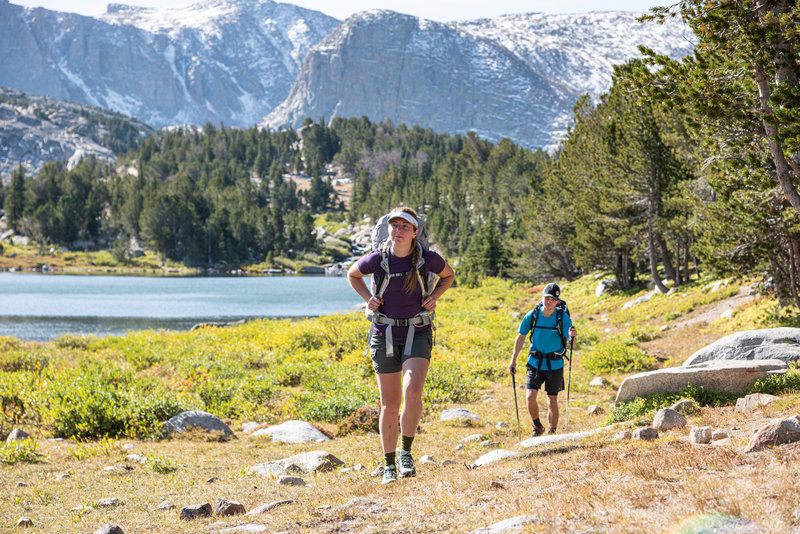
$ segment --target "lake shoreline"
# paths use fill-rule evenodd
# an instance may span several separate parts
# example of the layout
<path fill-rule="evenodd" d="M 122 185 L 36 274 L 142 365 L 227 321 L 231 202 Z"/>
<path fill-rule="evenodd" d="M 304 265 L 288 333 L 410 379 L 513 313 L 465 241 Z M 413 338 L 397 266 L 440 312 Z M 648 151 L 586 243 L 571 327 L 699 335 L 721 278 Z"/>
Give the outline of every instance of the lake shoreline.
<path fill-rule="evenodd" d="M 122 335 L 130 331 L 160 329 L 185 331 L 200 323 L 229 323 L 242 320 L 275 319 L 314 317 L 355 311 L 362 301 L 342 277 L 319 275 L 278 275 L 252 274 L 207 276 L 182 274 L 135 276 L 117 273 L 81 273 L 1 272 L 0 280 L 0 336 L 11 336 L 30 341 L 46 341 L 65 334 Z"/>

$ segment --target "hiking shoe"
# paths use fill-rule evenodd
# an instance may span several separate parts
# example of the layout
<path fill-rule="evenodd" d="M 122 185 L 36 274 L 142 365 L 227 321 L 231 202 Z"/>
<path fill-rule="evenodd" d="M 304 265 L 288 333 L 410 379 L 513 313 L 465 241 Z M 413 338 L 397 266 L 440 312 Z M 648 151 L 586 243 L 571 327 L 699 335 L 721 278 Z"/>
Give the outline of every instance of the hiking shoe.
<path fill-rule="evenodd" d="M 397 454 L 399 476 L 404 478 L 409 477 L 413 477 L 417 474 L 414 465 L 414 461 L 410 451 L 399 450 Z"/>
<path fill-rule="evenodd" d="M 533 427 L 532 436 L 530 437 L 535 437 L 540 436 L 544 434 L 545 430 L 543 426 L 535 426 Z"/>
<path fill-rule="evenodd" d="M 382 484 L 389 484 L 397 481 L 397 470 L 395 465 L 384 466 L 382 478 Z"/>

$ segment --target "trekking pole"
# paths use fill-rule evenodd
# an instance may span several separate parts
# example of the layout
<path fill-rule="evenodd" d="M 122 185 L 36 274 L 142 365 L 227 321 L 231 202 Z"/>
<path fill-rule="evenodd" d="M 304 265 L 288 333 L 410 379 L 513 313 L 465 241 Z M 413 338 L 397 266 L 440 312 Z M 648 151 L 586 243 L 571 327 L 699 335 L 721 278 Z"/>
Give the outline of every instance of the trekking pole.
<path fill-rule="evenodd" d="M 565 433 L 567 432 L 568 426 L 569 402 L 570 393 L 571 377 L 571 371 L 572 357 L 574 337 L 570 337 L 570 344 L 569 367 L 568 383 L 567 396 L 566 410 L 565 417 Z"/>
<path fill-rule="evenodd" d="M 515 406 L 516 416 L 518 427 L 518 438 L 521 442 L 521 426 L 519 416 L 516 387 L 515 382 L 515 372 L 511 372 L 512 380 L 512 386 L 514 394 L 514 398 Z"/>

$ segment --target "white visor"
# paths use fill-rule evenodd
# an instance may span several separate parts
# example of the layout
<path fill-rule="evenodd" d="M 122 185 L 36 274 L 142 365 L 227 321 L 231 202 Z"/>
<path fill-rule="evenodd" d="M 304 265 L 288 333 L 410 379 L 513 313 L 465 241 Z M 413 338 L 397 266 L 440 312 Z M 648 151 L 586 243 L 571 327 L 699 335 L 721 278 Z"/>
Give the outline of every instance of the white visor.
<path fill-rule="evenodd" d="M 416 228 L 418 227 L 418 223 L 416 218 L 409 214 L 403 211 L 399 211 L 390 213 L 389 223 L 394 219 L 401 218 L 405 220 L 411 224 Z"/>

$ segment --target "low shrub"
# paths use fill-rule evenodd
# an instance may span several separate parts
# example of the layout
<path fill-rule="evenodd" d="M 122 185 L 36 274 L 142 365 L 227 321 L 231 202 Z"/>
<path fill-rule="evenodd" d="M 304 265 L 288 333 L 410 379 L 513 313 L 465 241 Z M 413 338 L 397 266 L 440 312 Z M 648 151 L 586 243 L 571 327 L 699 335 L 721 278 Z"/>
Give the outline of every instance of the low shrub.
<path fill-rule="evenodd" d="M 43 421 L 57 437 L 88 439 L 108 437 L 131 437 L 146 438 L 158 436 L 161 431 L 161 422 L 183 411 L 181 404 L 164 387 L 148 387 L 147 383 L 138 382 L 134 385 L 115 382 L 114 377 L 85 374 L 72 377 L 65 373 L 58 376 L 49 388 L 44 388 L 39 393 L 49 395 L 42 400 L 41 414 Z"/>
<path fill-rule="evenodd" d="M 796 362 L 792 362 L 785 374 L 775 375 L 769 375 L 762 379 L 756 380 L 749 389 L 747 393 L 762 393 L 776 395 L 780 395 L 789 392 L 795 392 L 800 391 L 800 363 Z"/>
<path fill-rule="evenodd" d="M 37 463 L 40 459 L 43 456 L 37 452 L 38 448 L 38 441 L 32 438 L 22 440 L 13 440 L 0 445 L 0 463 L 11 465 L 18 463 Z"/>
<path fill-rule="evenodd" d="M 48 366 L 49 362 L 49 357 L 45 354 L 37 352 L 21 350 L 0 351 L 0 371 L 10 372 L 29 371 L 39 372 Z"/>
<path fill-rule="evenodd" d="M 179 465 L 177 461 L 168 457 L 147 457 L 143 462 L 143 464 L 156 473 L 167 474 L 177 471 L 179 469 Z"/>
<path fill-rule="evenodd" d="M 585 368 L 589 371 L 596 374 L 611 373 L 625 373 L 643 371 L 655 368 L 657 364 L 657 360 L 636 346 L 636 342 L 631 338 L 623 336 L 615 336 L 599 343 L 587 354 L 583 357 L 582 362 Z"/>
<path fill-rule="evenodd" d="M 362 406 L 342 421 L 338 427 L 336 435 L 340 437 L 353 433 L 379 432 L 379 422 L 380 410 L 374 406 Z"/>
<path fill-rule="evenodd" d="M 428 374 L 423 395 L 423 403 L 430 404 L 465 403 L 473 400 L 481 386 L 479 380 L 471 371 L 468 365 L 463 367 L 453 362 L 442 362 L 433 364 Z"/>
<path fill-rule="evenodd" d="M 683 399 L 692 399 L 700 406 L 721 406 L 734 404 L 738 396 L 690 384 L 678 393 L 659 393 L 637 398 L 630 402 L 622 404 L 616 407 L 609 417 L 608 424 L 632 420 L 647 416 L 652 416 L 657 410 L 669 407 Z"/>

